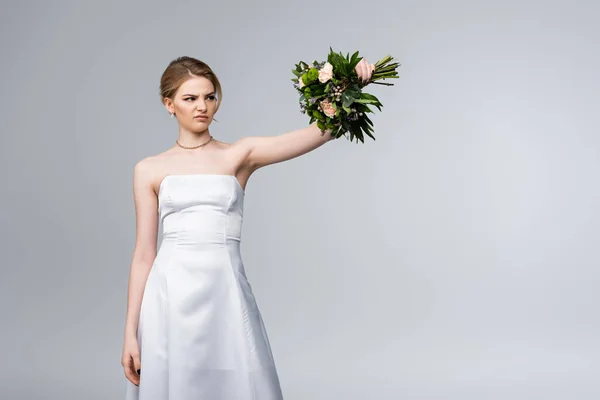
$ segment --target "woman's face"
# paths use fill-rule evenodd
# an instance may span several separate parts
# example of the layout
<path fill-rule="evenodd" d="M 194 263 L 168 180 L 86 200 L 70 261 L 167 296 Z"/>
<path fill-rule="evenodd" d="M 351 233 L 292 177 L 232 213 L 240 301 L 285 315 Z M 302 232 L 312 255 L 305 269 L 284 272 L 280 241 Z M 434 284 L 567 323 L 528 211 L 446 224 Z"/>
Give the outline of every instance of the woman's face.
<path fill-rule="evenodd" d="M 169 112 L 174 113 L 180 124 L 191 131 L 204 131 L 211 123 L 216 110 L 217 101 L 216 94 L 214 87 L 211 81 L 204 77 L 194 77 L 185 81 L 178 89 L 172 101 L 167 101 L 166 106 Z"/>

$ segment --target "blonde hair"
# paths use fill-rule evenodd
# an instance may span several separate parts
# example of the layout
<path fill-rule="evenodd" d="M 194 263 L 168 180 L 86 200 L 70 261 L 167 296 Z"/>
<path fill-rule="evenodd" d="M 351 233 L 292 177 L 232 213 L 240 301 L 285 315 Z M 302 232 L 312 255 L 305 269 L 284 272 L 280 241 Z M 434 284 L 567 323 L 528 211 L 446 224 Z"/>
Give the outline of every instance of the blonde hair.
<path fill-rule="evenodd" d="M 183 82 L 193 77 L 204 77 L 211 81 L 217 94 L 217 104 L 215 112 L 219 109 L 222 99 L 222 89 L 219 81 L 216 75 L 206 63 L 194 58 L 186 56 L 182 56 L 171 61 L 161 76 L 159 93 L 162 103 L 165 98 L 173 99 L 176 92 Z"/>

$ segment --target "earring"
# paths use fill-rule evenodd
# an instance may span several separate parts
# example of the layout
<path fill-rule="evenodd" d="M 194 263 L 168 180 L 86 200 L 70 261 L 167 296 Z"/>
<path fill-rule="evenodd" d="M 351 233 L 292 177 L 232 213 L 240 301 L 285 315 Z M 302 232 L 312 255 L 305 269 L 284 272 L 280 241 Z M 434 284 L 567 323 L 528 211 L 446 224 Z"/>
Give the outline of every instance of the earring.
<path fill-rule="evenodd" d="M 175 114 L 176 113 L 171 113 L 170 116 L 170 118 L 173 118 Z"/>

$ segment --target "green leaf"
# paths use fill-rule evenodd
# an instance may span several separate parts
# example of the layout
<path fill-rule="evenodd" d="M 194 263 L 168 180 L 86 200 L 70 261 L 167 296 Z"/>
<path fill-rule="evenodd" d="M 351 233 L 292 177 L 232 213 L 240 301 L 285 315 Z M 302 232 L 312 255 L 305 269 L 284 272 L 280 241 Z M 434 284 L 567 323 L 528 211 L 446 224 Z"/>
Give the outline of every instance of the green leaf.
<path fill-rule="evenodd" d="M 364 100 L 368 100 L 372 103 L 381 105 L 381 104 L 377 98 L 377 97 L 368 93 L 363 92 L 360 96 L 360 99 Z"/>
<path fill-rule="evenodd" d="M 360 88 L 357 84 L 352 84 L 348 86 L 344 92 L 345 93 L 346 93 L 353 98 L 356 99 L 356 98 L 360 98 L 362 92 Z"/>
<path fill-rule="evenodd" d="M 348 107 L 354 103 L 355 99 L 350 95 L 346 92 L 344 92 L 341 97 L 342 101 L 342 104 L 346 107 Z"/>
<path fill-rule="evenodd" d="M 368 105 L 359 103 L 355 103 L 354 106 L 354 107 L 358 112 L 369 113 L 374 113 L 373 110 L 370 109 Z"/>
<path fill-rule="evenodd" d="M 359 98 L 359 99 L 354 100 L 358 103 L 367 104 L 371 104 L 375 103 L 375 101 L 366 99 Z"/>
<path fill-rule="evenodd" d="M 373 135 L 371 133 L 372 129 L 368 125 L 366 126 L 361 126 L 362 129 L 364 133 L 373 139 L 375 139 Z"/>
<path fill-rule="evenodd" d="M 362 57 L 359 57 L 359 51 L 356 51 L 352 56 L 350 60 L 350 66 L 351 64 L 353 69 L 359 61 L 360 63 L 360 59 L 362 59 Z M 353 64 L 355 65 L 352 65 Z"/>

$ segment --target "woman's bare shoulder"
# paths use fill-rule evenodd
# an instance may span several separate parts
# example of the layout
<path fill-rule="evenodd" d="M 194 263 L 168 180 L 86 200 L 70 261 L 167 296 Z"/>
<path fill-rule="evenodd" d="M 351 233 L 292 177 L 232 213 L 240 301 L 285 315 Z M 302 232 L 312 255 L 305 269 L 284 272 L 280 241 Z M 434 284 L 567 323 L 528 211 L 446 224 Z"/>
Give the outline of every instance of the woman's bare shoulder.
<path fill-rule="evenodd" d="M 147 171 L 151 170 L 156 169 L 160 164 L 165 162 L 169 158 L 171 157 L 171 153 L 167 149 L 167 151 L 154 155 L 147 156 L 139 160 L 136 164 L 134 168 L 137 170 L 149 172 Z"/>
<path fill-rule="evenodd" d="M 174 154 L 170 149 L 161 153 L 144 157 L 137 162 L 134 168 L 134 179 L 143 180 L 145 185 L 149 185 L 154 189 L 155 193 L 158 193 L 158 188 L 162 179 L 166 165 L 168 165 L 169 160 L 173 158 Z"/>

